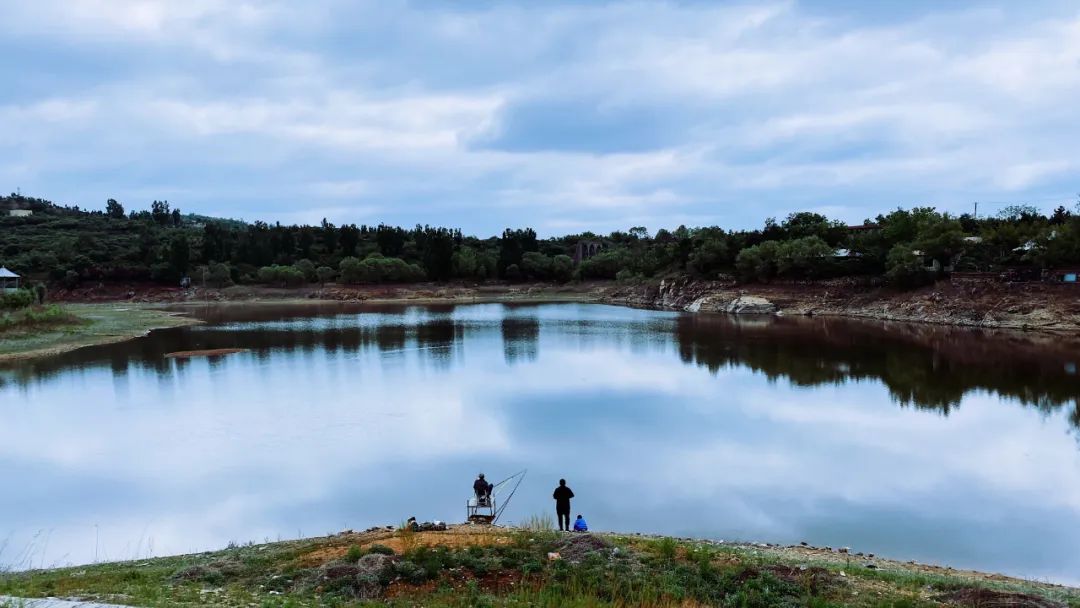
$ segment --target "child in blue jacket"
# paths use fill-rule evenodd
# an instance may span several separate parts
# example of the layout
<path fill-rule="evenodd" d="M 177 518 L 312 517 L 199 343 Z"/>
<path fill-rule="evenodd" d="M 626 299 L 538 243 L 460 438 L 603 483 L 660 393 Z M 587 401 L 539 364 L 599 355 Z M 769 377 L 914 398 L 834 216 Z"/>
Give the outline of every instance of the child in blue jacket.
<path fill-rule="evenodd" d="M 574 532 L 584 532 L 588 531 L 588 527 L 586 522 L 583 517 L 579 514 L 576 519 L 573 528 Z"/>

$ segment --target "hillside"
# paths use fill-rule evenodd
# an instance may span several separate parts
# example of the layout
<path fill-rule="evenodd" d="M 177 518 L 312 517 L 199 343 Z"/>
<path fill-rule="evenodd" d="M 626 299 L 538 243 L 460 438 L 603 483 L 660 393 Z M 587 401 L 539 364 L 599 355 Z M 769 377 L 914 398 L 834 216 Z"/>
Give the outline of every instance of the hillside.
<path fill-rule="evenodd" d="M 532 228 L 507 228 L 500 236 L 476 237 L 448 227 L 335 224 L 325 220 L 319 226 L 249 223 L 185 214 L 165 201 L 152 201 L 149 210 L 130 211 L 111 198 L 102 210 L 86 210 L 17 195 L 0 198 L 0 263 L 31 279 L 73 289 L 87 283 L 127 281 L 175 286 L 186 276 L 196 284 L 223 287 L 239 283 L 290 287 L 335 281 L 349 285 L 453 281 L 563 283 L 582 280 L 656 280 L 677 277 L 759 283 L 852 277 L 903 290 L 929 284 L 953 271 L 987 273 L 1009 280 L 1061 279 L 1050 270 L 1080 266 L 1080 217 L 1061 207 L 1047 217 L 1028 207 L 1010 207 L 994 218 L 954 217 L 927 207 L 894 210 L 852 227 L 815 213 L 794 213 L 779 222 L 767 217 L 761 229 L 731 230 L 716 226 L 661 228 L 653 232 L 639 226 L 601 236 L 590 232 L 540 238 Z M 28 218 L 7 216 L 6 209 L 30 210 Z"/>
<path fill-rule="evenodd" d="M 201 554 L 0 575 L 0 596 L 78 598 L 135 606 L 362 606 L 530 606 L 575 607 L 638 606 L 838 607 L 929 608 L 944 606 L 958 607 L 1080 608 L 1080 589 L 892 560 L 845 549 L 738 544 L 633 535 L 556 533 L 548 530 L 461 526 L 438 531 L 380 528 L 319 538 L 237 547 Z"/>

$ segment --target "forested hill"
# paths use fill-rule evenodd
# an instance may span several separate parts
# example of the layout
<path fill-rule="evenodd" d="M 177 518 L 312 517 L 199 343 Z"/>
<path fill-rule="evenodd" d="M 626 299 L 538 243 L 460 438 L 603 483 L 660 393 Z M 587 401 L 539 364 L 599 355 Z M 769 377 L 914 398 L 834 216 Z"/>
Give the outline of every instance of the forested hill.
<path fill-rule="evenodd" d="M 499 237 L 477 238 L 453 228 L 335 225 L 324 220 L 320 226 L 251 223 L 184 214 L 165 201 L 153 201 L 149 210 L 129 211 L 111 198 L 101 210 L 87 210 L 14 194 L 0 199 L 0 264 L 35 280 L 51 280 L 73 285 L 86 280 L 152 281 L 175 285 L 184 275 L 219 286 L 234 283 L 267 283 L 289 285 L 320 281 L 359 283 L 465 280 L 533 280 L 563 282 L 578 279 L 632 279 L 686 274 L 704 278 L 732 275 L 744 281 L 767 281 L 775 277 L 822 278 L 850 275 L 879 275 L 902 287 L 923 283 L 950 266 L 957 271 L 1018 271 L 1036 275 L 1043 269 L 1080 265 L 1080 216 L 1061 207 L 1048 217 L 1027 206 L 1008 207 L 994 218 L 954 217 L 926 207 L 892 211 L 852 227 L 814 213 L 796 213 L 779 222 L 766 218 L 761 229 L 733 231 L 715 227 L 661 229 L 652 234 L 643 226 L 599 236 L 588 232 L 540 240 L 531 228 L 506 229 Z M 591 246 L 595 255 L 578 263 L 572 257 L 578 244 Z M 30 210 L 31 216 L 11 216 L 11 209 Z"/>

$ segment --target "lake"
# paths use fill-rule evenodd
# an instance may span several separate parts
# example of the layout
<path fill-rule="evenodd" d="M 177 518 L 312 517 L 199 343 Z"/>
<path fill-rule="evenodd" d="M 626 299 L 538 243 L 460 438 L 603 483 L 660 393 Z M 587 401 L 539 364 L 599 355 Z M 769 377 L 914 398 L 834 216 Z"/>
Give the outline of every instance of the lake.
<path fill-rule="evenodd" d="M 473 479 L 481 470 L 495 481 L 527 468 L 527 476 L 503 515 L 506 524 L 553 510 L 552 490 L 563 476 L 577 495 L 572 507 L 598 529 L 793 544 L 802 541 L 888 556 L 1074 583 L 1080 579 L 1080 344 L 1061 337 L 812 318 L 747 317 L 650 311 L 590 304 L 377 306 L 325 304 L 213 306 L 196 310 L 209 324 L 155 332 L 147 338 L 0 368 L 0 565 L 20 568 L 146 557 L 401 523 L 407 518 L 462 522 Z M 241 347 L 247 352 L 187 360 L 164 357 L 171 351 Z"/>

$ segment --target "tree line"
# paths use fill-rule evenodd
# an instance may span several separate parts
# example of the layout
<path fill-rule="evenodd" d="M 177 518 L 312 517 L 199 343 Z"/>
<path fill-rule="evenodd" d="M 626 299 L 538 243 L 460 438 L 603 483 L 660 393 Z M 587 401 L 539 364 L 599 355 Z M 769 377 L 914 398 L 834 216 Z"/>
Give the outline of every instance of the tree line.
<path fill-rule="evenodd" d="M 901 287 L 930 281 L 946 270 L 991 272 L 1019 269 L 1029 271 L 1080 264 L 1080 215 L 1061 206 L 1048 216 L 1029 206 L 1011 206 L 992 217 L 954 216 L 929 207 L 897 209 L 852 227 L 810 211 L 792 214 L 780 221 L 769 217 L 758 230 L 727 230 L 717 227 L 661 229 L 652 234 L 643 226 L 604 235 L 587 232 L 541 239 L 532 228 L 508 228 L 498 236 L 486 238 L 465 235 L 458 229 L 418 225 L 412 228 L 384 225 L 287 225 L 221 219 L 183 213 L 165 201 L 153 201 L 149 209 L 126 211 L 122 203 L 110 198 L 101 210 L 88 210 L 15 194 L 0 198 L 0 263 L 26 276 L 74 286 L 84 281 L 150 281 L 174 285 L 187 276 L 195 283 L 216 286 L 244 283 L 290 286 L 334 282 L 353 284 L 464 280 L 540 281 L 559 282 L 595 279 L 637 280 L 682 275 L 711 279 L 732 278 L 745 282 L 878 275 Z M 595 243 L 599 252 L 577 263 L 572 257 L 576 244 Z M 31 209 L 30 217 L 8 217 L 8 209 Z"/>

